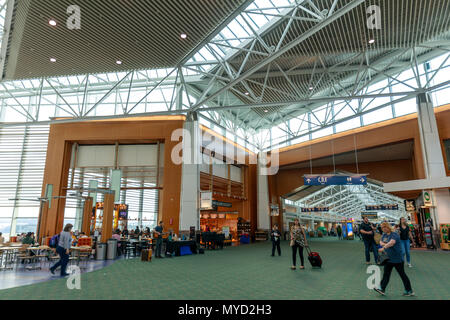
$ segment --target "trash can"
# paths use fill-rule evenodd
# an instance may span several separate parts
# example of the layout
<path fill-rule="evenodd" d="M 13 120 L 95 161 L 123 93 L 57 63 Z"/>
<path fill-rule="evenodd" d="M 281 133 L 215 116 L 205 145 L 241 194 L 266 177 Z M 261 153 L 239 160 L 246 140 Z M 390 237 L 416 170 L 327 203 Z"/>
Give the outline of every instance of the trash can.
<path fill-rule="evenodd" d="M 107 247 L 107 243 L 97 243 L 96 252 L 96 260 L 105 260 L 106 256 Z"/>
<path fill-rule="evenodd" d="M 113 260 L 116 258 L 117 254 L 117 239 L 109 239 L 107 242 L 107 255 L 106 259 L 109 260 Z"/>

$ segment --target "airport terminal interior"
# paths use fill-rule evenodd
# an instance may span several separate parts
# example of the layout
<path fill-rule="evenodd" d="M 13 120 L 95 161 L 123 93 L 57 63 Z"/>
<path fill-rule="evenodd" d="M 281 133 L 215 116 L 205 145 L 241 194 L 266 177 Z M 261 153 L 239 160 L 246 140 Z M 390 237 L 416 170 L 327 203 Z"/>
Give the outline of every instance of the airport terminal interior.
<path fill-rule="evenodd" d="M 144 1 L 40 0 L 0 0 L 0 299 L 62 300 L 249 300 L 449 300 L 450 151 L 450 0 L 148 0 Z"/>

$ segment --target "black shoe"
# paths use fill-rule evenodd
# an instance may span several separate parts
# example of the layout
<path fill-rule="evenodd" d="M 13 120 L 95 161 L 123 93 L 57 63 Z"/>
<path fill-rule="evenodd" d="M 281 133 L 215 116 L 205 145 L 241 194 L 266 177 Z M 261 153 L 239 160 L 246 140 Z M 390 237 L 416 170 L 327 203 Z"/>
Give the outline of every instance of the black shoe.
<path fill-rule="evenodd" d="M 375 291 L 384 296 L 385 295 L 385 291 L 379 288 L 374 288 Z"/>
<path fill-rule="evenodd" d="M 52 274 L 54 275 L 55 274 L 55 270 L 52 268 L 49 269 Z"/>
<path fill-rule="evenodd" d="M 61 277 L 66 277 L 71 275 L 67 273 L 66 273 L 64 274 L 62 274 Z"/>

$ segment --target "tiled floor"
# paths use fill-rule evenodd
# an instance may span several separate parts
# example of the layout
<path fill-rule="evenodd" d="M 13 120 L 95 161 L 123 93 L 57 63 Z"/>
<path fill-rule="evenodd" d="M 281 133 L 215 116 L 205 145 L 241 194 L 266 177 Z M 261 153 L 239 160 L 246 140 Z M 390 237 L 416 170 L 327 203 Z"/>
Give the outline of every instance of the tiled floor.
<path fill-rule="evenodd" d="M 56 271 L 54 275 L 50 273 L 48 264 L 43 264 L 41 270 L 27 270 L 21 266 L 17 270 L 16 266 L 14 270 L 4 270 L 0 271 L 0 290 L 38 283 L 53 280 L 60 279 L 59 270 Z M 86 268 L 81 268 L 81 273 L 85 273 L 95 271 L 103 268 L 110 265 L 116 261 L 110 260 L 90 260 Z"/>

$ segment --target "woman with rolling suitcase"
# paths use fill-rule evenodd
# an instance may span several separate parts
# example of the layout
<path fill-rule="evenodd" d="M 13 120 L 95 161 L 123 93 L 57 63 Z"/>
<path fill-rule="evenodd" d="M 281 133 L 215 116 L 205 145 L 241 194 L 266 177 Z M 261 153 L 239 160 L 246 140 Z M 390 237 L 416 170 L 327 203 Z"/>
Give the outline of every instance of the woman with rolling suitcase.
<path fill-rule="evenodd" d="M 299 252 L 301 263 L 300 269 L 304 269 L 304 261 L 303 250 L 305 246 L 307 246 L 306 234 L 305 233 L 303 228 L 300 224 L 298 219 L 296 218 L 294 221 L 294 226 L 291 228 L 290 233 L 291 238 L 290 245 L 292 248 L 292 254 L 293 264 L 291 268 L 292 270 L 296 270 L 296 265 L 297 247 Z"/>

